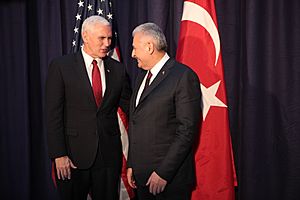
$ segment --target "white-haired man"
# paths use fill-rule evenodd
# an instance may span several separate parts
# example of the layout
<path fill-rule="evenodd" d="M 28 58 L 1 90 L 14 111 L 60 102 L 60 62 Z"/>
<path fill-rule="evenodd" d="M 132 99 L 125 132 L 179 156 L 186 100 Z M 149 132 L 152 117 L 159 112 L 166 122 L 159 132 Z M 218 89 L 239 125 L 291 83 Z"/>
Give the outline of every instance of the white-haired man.
<path fill-rule="evenodd" d="M 117 115 L 117 110 L 119 106 L 126 112 L 128 111 L 130 97 L 131 93 L 124 66 L 107 56 L 111 44 L 112 36 L 111 26 L 107 20 L 99 16 L 91 16 L 83 22 L 81 34 L 84 44 L 80 52 L 73 54 L 63 56 L 53 60 L 50 65 L 46 85 L 46 96 L 47 132 L 49 155 L 55 164 L 57 183 L 59 193 L 62 199 L 74 200 L 75 199 L 86 200 L 87 195 L 90 191 L 93 200 L 100 200 L 106 199 L 117 200 L 122 163 L 122 150 Z"/>
<path fill-rule="evenodd" d="M 174 59 L 170 58 L 166 52 L 167 46 L 165 37 L 161 29 L 155 23 L 145 23 L 135 28 L 133 32 L 133 44 L 132 57 L 136 59 L 139 67 L 143 69 L 137 78 L 136 85 L 131 99 L 129 129 L 129 139 L 130 143 L 129 148 L 127 176 L 129 181 L 130 186 L 137 189 L 138 198 L 144 200 L 189 200 L 195 177 L 192 146 L 199 127 L 201 91 L 198 76 L 188 67 L 175 61 Z"/>

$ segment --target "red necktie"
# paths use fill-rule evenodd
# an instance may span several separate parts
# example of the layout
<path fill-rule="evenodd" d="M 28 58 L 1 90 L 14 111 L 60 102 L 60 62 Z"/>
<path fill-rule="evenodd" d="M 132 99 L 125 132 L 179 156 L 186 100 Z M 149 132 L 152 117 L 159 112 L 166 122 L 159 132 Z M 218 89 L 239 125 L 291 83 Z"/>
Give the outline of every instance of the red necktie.
<path fill-rule="evenodd" d="M 152 74 L 149 70 L 146 78 L 146 80 L 145 85 L 141 95 L 140 97 L 142 97 L 145 91 L 150 84 L 150 80 L 152 76 Z"/>
<path fill-rule="evenodd" d="M 146 88 L 150 85 L 150 80 L 152 76 L 152 75 L 151 71 L 148 71 L 148 73 L 145 84 L 143 92 L 147 89 Z"/>
<path fill-rule="evenodd" d="M 101 103 L 102 99 L 102 88 L 101 75 L 98 67 L 97 62 L 96 60 L 93 60 L 92 65 L 93 63 L 92 78 L 92 86 L 95 99 L 97 106 L 99 107 Z"/>

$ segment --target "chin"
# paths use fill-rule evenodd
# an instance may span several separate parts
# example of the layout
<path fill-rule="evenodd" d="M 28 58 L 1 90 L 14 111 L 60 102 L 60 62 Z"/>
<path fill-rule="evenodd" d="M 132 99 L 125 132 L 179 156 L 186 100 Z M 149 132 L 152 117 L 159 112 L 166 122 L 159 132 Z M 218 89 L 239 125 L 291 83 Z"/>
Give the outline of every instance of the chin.
<path fill-rule="evenodd" d="M 106 57 L 107 56 L 106 52 L 105 54 L 99 54 L 99 57 L 102 58 Z"/>

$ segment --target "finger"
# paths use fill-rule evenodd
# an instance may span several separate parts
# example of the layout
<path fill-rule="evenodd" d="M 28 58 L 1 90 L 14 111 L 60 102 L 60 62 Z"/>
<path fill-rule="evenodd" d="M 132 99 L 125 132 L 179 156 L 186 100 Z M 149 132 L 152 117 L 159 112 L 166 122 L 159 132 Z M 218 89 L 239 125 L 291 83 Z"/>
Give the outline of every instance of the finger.
<path fill-rule="evenodd" d="M 71 160 L 69 160 L 70 164 L 70 166 L 74 169 L 78 168 L 73 164 Z"/>
<path fill-rule="evenodd" d="M 161 192 L 163 192 L 165 188 L 165 187 L 164 185 L 161 189 Z"/>
<path fill-rule="evenodd" d="M 65 180 L 65 175 L 63 174 L 65 174 L 63 169 L 62 171 L 61 169 L 61 179 L 64 180 Z"/>
<path fill-rule="evenodd" d="M 158 194 L 158 189 L 159 189 L 157 185 L 154 185 L 152 189 L 154 195 Z"/>
<path fill-rule="evenodd" d="M 151 181 L 151 175 L 148 179 L 147 183 L 146 184 L 147 187 L 150 183 Z"/>
<path fill-rule="evenodd" d="M 132 180 L 130 179 L 128 179 L 128 182 L 131 188 L 134 188 L 134 185 Z"/>
<path fill-rule="evenodd" d="M 60 180 L 61 178 L 60 174 L 60 170 L 56 169 L 57 178 Z"/>
<path fill-rule="evenodd" d="M 134 179 L 132 177 L 128 176 L 127 179 L 128 177 L 128 181 L 129 185 L 133 188 L 136 188 Z"/>
<path fill-rule="evenodd" d="M 133 188 L 137 188 L 137 186 L 136 186 L 134 178 L 132 176 L 131 181 L 131 182 L 133 186 Z"/>
<path fill-rule="evenodd" d="M 69 167 L 67 170 L 67 178 L 70 179 L 71 179 L 71 169 Z"/>
<path fill-rule="evenodd" d="M 65 180 L 68 176 L 68 169 L 70 168 L 65 168 L 63 171 L 63 180 Z"/>
<path fill-rule="evenodd" d="M 151 181 L 149 187 L 149 192 L 155 195 L 154 190 L 155 192 L 155 186 Z"/>

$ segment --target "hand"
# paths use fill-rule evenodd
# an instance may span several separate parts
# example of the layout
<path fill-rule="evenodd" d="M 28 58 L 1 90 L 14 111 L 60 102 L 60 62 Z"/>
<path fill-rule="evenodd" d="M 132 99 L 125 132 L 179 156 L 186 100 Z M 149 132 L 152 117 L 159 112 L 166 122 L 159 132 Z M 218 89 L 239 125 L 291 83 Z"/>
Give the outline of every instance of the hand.
<path fill-rule="evenodd" d="M 148 187 L 149 185 L 149 192 L 153 194 L 154 195 L 161 193 L 165 188 L 165 187 L 167 183 L 167 181 L 163 179 L 155 172 L 153 172 L 149 178 L 146 184 Z"/>
<path fill-rule="evenodd" d="M 68 178 L 69 179 L 71 179 L 71 168 L 75 169 L 76 168 L 77 168 L 72 162 L 69 158 L 68 156 L 64 156 L 55 159 L 56 169 L 58 179 L 60 179 L 64 180 Z"/>
<path fill-rule="evenodd" d="M 135 181 L 133 177 L 133 172 L 132 168 L 128 168 L 127 171 L 127 178 L 129 185 L 133 188 L 137 188 L 136 183 L 135 185 Z"/>

